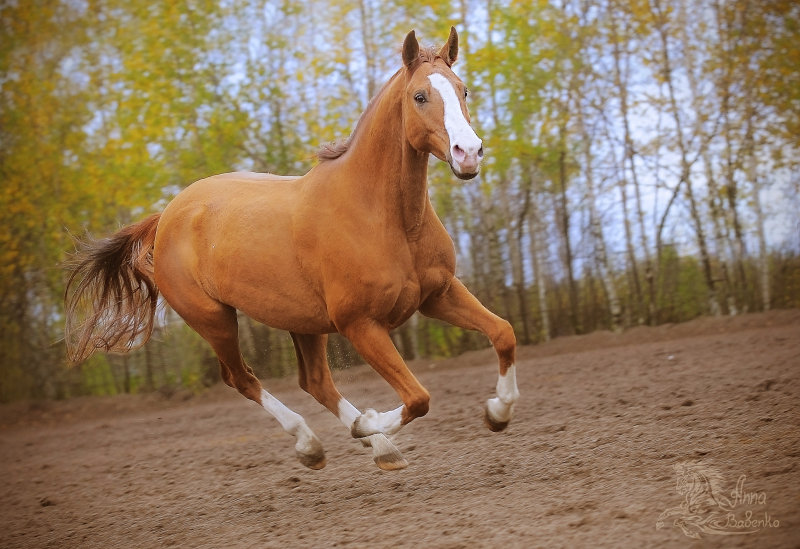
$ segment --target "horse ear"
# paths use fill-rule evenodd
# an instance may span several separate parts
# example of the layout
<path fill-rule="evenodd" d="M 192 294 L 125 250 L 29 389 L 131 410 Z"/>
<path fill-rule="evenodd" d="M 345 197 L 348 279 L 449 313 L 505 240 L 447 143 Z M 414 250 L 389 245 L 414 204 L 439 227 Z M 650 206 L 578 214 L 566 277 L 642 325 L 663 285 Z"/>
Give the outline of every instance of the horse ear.
<path fill-rule="evenodd" d="M 458 35 L 455 27 L 451 27 L 450 34 L 447 43 L 442 48 L 439 54 L 442 59 L 451 67 L 457 59 L 458 53 Z"/>
<path fill-rule="evenodd" d="M 402 55 L 404 65 L 410 70 L 417 61 L 419 57 L 419 44 L 416 38 L 414 30 L 411 30 L 406 37 L 403 44 Z"/>

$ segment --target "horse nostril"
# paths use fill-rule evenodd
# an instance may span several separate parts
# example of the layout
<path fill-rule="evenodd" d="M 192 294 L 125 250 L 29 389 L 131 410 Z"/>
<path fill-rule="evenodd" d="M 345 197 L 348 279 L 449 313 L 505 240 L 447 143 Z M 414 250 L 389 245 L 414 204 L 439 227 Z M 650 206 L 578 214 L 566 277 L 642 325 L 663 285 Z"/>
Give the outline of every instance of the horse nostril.
<path fill-rule="evenodd" d="M 477 154 L 478 158 L 481 159 L 482 159 L 484 155 L 484 151 L 482 146 L 481 146 Z"/>
<path fill-rule="evenodd" d="M 461 161 L 465 158 L 466 154 L 464 150 L 458 145 L 454 145 L 452 149 L 453 156 L 456 160 L 460 162 Z"/>

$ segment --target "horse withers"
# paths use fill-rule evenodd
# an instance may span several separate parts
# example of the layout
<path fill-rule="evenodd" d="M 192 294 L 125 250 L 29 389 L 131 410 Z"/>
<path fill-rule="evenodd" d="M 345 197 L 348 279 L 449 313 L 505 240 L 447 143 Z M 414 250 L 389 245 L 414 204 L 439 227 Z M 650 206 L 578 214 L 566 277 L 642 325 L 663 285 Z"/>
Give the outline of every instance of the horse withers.
<path fill-rule="evenodd" d="M 430 397 L 394 347 L 389 333 L 419 309 L 422 314 L 487 334 L 497 353 L 500 368 L 495 397 L 487 401 L 485 419 L 490 429 L 498 432 L 507 426 L 518 397 L 514 363 L 516 342 L 511 324 L 485 309 L 455 276 L 454 244 L 431 206 L 427 186 L 427 166 L 430 153 L 449 164 L 455 176 L 467 180 L 478 174 L 483 156 L 482 142 L 470 126 L 464 83 L 450 70 L 458 55 L 458 36 L 454 28 L 442 50 L 420 48 L 413 30 L 405 37 L 401 66 L 369 104 L 349 138 L 320 150 L 318 164 L 301 178 L 239 172 L 213 176 L 188 185 L 162 212 L 121 230 L 108 239 L 86 242 L 73 261 L 66 291 L 66 340 L 70 361 L 77 364 L 98 350 L 124 353 L 144 343 L 152 333 L 158 294 L 215 349 L 224 382 L 266 409 L 296 440 L 295 448 L 301 463 L 316 470 L 326 465 L 322 444 L 303 419 L 265 390 L 241 355 L 238 340 L 237 310 L 266 325 L 289 331 L 297 353 L 300 386 L 336 415 L 354 436 L 373 449 L 374 462 L 382 469 L 402 469 L 408 464 L 387 436 L 428 411 Z M 359 411 L 334 386 L 326 356 L 327 333 L 342 333 L 369 364 L 397 391 L 403 405 L 387 412 Z"/>

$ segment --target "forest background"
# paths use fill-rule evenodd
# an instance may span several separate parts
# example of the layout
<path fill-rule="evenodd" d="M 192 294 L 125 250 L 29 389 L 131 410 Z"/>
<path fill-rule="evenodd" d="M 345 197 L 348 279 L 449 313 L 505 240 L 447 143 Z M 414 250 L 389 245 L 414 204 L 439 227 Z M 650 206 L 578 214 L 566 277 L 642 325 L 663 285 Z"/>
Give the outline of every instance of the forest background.
<path fill-rule="evenodd" d="M 84 234 L 103 236 L 162 207 L 186 185 L 207 175 L 240 169 L 300 175 L 312 167 L 319 144 L 347 135 L 371 96 L 400 65 L 399 45 L 412 27 L 425 44 L 443 44 L 452 24 L 459 30 L 461 48 L 456 70 L 469 87 L 472 121 L 488 152 L 479 178 L 459 182 L 442 163 L 432 162 L 429 183 L 433 204 L 455 241 L 459 276 L 487 306 L 513 323 L 520 343 L 534 343 L 562 335 L 683 321 L 696 317 L 800 306 L 800 180 L 798 150 L 800 131 L 800 5 L 790 0 L 431 0 L 423 5 L 409 0 L 301 0 L 293 1 L 5 0 L 0 15 L 0 401 L 153 391 L 200 390 L 218 380 L 217 364 L 208 346 L 170 311 L 163 313 L 153 341 L 125 357 L 100 354 L 74 370 L 65 368 L 63 340 L 64 261 Z M 392 336 L 406 358 L 450 356 L 489 344 L 482 336 L 415 316 Z M 294 351 L 289 335 L 240 318 L 243 352 L 260 377 L 284 375 L 294 370 Z M 346 340 L 333 335 L 328 353 L 335 368 L 359 361 Z"/>

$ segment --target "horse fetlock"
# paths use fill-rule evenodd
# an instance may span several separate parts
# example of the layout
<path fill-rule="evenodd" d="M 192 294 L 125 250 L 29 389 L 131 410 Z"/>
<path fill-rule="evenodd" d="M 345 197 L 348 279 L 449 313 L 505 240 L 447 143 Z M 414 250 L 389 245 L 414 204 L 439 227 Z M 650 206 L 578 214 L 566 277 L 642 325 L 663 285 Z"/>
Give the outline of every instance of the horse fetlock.
<path fill-rule="evenodd" d="M 380 432 L 375 429 L 375 417 L 377 416 L 377 412 L 373 409 L 367 409 L 353 421 L 351 428 L 351 433 L 352 437 L 361 439 Z"/>
<path fill-rule="evenodd" d="M 393 434 L 399 430 L 402 425 L 402 420 L 403 406 L 388 412 L 380 413 L 372 409 L 368 409 L 356 418 L 351 427 L 351 435 L 355 438 L 362 438 L 377 434 Z"/>
<path fill-rule="evenodd" d="M 514 406 L 520 395 L 516 381 L 516 366 L 510 365 L 503 374 L 499 375 L 496 387 L 496 392 L 497 396 L 488 400 L 486 406 L 485 421 L 490 430 L 495 431 L 501 431 L 507 426 L 513 414 Z"/>

